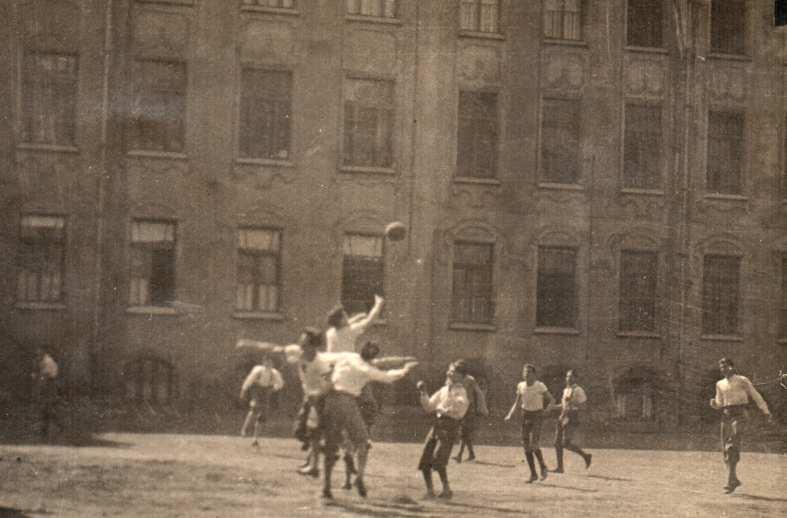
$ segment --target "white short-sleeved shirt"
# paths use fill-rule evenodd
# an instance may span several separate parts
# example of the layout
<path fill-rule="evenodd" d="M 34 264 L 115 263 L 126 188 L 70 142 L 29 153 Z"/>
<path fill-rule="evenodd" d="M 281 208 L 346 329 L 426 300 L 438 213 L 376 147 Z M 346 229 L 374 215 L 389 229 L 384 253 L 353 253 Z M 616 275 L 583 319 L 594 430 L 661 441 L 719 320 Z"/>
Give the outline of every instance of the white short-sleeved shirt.
<path fill-rule="evenodd" d="M 354 323 L 338 329 L 334 327 L 329 328 L 326 332 L 326 352 L 358 352 L 356 349 L 356 343 L 358 338 L 364 332 L 365 328 L 361 325 Z"/>
<path fill-rule="evenodd" d="M 526 411 L 532 411 L 543 410 L 544 407 L 545 395 L 548 391 L 547 387 L 542 382 L 538 381 L 534 382 L 532 385 L 528 385 L 524 380 L 517 385 L 516 393 L 521 397 L 521 408 Z"/>

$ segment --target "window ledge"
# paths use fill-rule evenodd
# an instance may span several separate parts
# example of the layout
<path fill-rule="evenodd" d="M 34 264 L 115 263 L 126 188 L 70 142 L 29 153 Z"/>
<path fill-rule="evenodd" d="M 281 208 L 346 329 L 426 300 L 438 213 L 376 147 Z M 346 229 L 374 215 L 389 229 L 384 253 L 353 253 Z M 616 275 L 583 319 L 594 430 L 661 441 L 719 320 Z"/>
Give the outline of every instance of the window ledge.
<path fill-rule="evenodd" d="M 395 169 L 391 168 L 382 167 L 360 166 L 356 166 L 344 165 L 340 167 L 340 171 L 347 173 L 366 173 L 370 174 L 391 175 L 395 175 L 396 173 Z"/>
<path fill-rule="evenodd" d="M 778 339 L 777 342 L 778 344 L 787 346 L 787 338 L 780 338 L 782 339 Z"/>
<path fill-rule="evenodd" d="M 475 38 L 492 40 L 496 40 L 500 41 L 505 40 L 505 36 L 503 34 L 495 32 L 486 32 L 469 30 L 463 29 L 459 29 L 459 37 Z"/>
<path fill-rule="evenodd" d="M 16 147 L 21 150 L 28 150 L 63 153 L 79 153 L 79 148 L 71 145 L 48 144 L 40 143 L 19 143 Z"/>
<path fill-rule="evenodd" d="M 664 196 L 664 191 L 657 189 L 632 188 L 631 188 L 622 188 L 620 192 L 623 194 L 628 194 L 650 196 Z"/>
<path fill-rule="evenodd" d="M 736 201 L 746 202 L 750 199 L 746 196 L 734 194 L 710 193 L 704 195 L 704 198 L 710 200 Z"/>
<path fill-rule="evenodd" d="M 553 190 L 580 191 L 584 191 L 585 189 L 583 185 L 579 184 L 560 183 L 550 182 L 538 182 L 538 189 Z"/>
<path fill-rule="evenodd" d="M 14 307 L 21 310 L 37 310 L 58 311 L 67 309 L 67 305 L 63 303 L 53 302 L 17 302 Z"/>
<path fill-rule="evenodd" d="M 626 51 L 638 53 L 659 54 L 664 55 L 668 55 L 669 51 L 667 49 L 660 47 L 647 47 L 631 45 L 628 45 L 624 47 Z"/>
<path fill-rule="evenodd" d="M 455 183 L 470 184 L 483 185 L 487 185 L 500 186 L 500 181 L 494 178 L 486 178 L 464 177 L 455 177 L 454 180 Z"/>
<path fill-rule="evenodd" d="M 661 339 L 662 337 L 658 332 L 644 331 L 618 331 L 616 334 L 617 337 L 626 338 L 634 338 Z"/>
<path fill-rule="evenodd" d="M 558 335 L 575 335 L 577 336 L 581 334 L 579 330 L 574 328 L 564 327 L 536 327 L 533 334 Z"/>
<path fill-rule="evenodd" d="M 170 307 L 160 306 L 132 306 L 126 308 L 126 313 L 130 314 L 151 315 L 174 316 L 180 313 L 175 309 Z"/>
<path fill-rule="evenodd" d="M 235 163 L 242 165 L 257 165 L 270 166 L 292 168 L 294 167 L 294 163 L 288 160 L 284 160 L 261 158 L 237 158 Z"/>
<path fill-rule="evenodd" d="M 551 45 L 564 46 L 570 46 L 577 47 L 588 48 L 588 44 L 583 40 L 572 40 L 552 38 L 545 37 L 543 40 L 545 44 Z"/>
<path fill-rule="evenodd" d="M 394 18 L 375 16 L 371 16 L 352 14 L 346 14 L 345 19 L 349 22 L 353 22 L 370 23 L 386 25 L 397 26 L 402 25 L 402 21 L 398 18 Z"/>
<path fill-rule="evenodd" d="M 285 320 L 285 315 L 281 313 L 277 312 L 265 312 L 243 311 L 236 311 L 232 316 L 233 318 L 243 320 L 258 320 L 277 321 L 281 321 Z"/>
<path fill-rule="evenodd" d="M 492 332 L 497 332 L 497 327 L 493 324 L 484 323 L 462 322 L 453 322 L 449 324 L 449 329 L 453 330 L 462 331 Z"/>
<path fill-rule="evenodd" d="M 708 58 L 716 60 L 726 60 L 735 61 L 748 62 L 753 61 L 751 57 L 747 55 L 737 54 L 729 54 L 717 52 L 711 52 L 708 54 Z"/>
<path fill-rule="evenodd" d="M 152 158 L 179 160 L 187 160 L 188 156 L 184 153 L 146 150 L 131 150 L 127 152 L 127 156 L 131 157 Z"/>
<path fill-rule="evenodd" d="M 278 15 L 299 16 L 300 12 L 295 9 L 252 5 L 241 5 L 241 11 L 274 14 Z"/>
<path fill-rule="evenodd" d="M 730 335 L 708 334 L 704 334 L 700 336 L 702 340 L 712 341 L 733 342 L 743 342 L 743 337 L 736 335 Z"/>

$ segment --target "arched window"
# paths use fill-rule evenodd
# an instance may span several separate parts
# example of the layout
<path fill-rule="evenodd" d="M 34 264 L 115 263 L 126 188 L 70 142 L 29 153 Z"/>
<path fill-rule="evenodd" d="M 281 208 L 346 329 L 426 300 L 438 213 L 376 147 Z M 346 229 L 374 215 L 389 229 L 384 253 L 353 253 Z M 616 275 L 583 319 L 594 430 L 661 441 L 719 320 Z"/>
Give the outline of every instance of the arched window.
<path fill-rule="evenodd" d="M 122 371 L 125 382 L 125 393 L 128 400 L 162 403 L 168 402 L 176 396 L 175 369 L 168 361 L 152 356 L 142 356 L 127 363 Z"/>

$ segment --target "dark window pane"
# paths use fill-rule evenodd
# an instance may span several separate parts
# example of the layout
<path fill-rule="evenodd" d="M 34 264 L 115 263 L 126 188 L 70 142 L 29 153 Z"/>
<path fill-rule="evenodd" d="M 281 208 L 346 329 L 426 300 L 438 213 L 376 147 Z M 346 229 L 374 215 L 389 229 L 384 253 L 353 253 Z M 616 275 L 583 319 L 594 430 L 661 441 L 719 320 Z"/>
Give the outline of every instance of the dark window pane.
<path fill-rule="evenodd" d="M 537 291 L 537 326 L 548 327 L 574 327 L 576 323 L 576 290 L 575 285 L 576 251 L 570 248 L 550 247 L 539 247 Z"/>
<path fill-rule="evenodd" d="M 493 263 L 494 245 L 490 244 L 467 243 L 457 242 L 454 246 L 452 311 L 453 320 L 459 322 L 466 322 L 489 323 L 494 319 L 493 283 Z"/>
<path fill-rule="evenodd" d="M 708 121 L 707 187 L 709 192 L 727 194 L 741 194 L 741 177 L 743 165 L 744 145 L 744 117 L 742 113 L 710 111 Z"/>
<path fill-rule="evenodd" d="M 710 255 L 704 257 L 703 282 L 703 334 L 714 334 L 733 335 L 738 333 L 739 289 L 740 257 L 730 256 L 718 256 Z"/>
<path fill-rule="evenodd" d="M 549 38 L 578 41 L 582 39 L 582 14 L 583 0 L 544 0 L 544 36 Z"/>
<path fill-rule="evenodd" d="M 660 106 L 651 106 L 628 104 L 625 110 L 624 165 L 624 186 L 629 188 L 656 189 L 661 186 L 662 127 Z"/>
<path fill-rule="evenodd" d="M 713 0 L 711 4 L 711 51 L 729 54 L 746 54 L 746 0 Z"/>
<path fill-rule="evenodd" d="M 22 99 L 23 105 L 23 139 L 27 142 L 49 144 L 72 145 L 75 141 L 77 94 L 77 60 L 75 56 L 35 53 L 26 53 L 24 58 Z"/>
<path fill-rule="evenodd" d="M 542 180 L 551 183 L 563 183 L 570 184 L 577 183 L 579 178 L 579 152 L 580 104 L 578 100 L 562 99 L 545 99 L 543 101 L 541 158 Z"/>
<path fill-rule="evenodd" d="M 394 122 L 393 99 L 393 85 L 392 81 L 348 79 L 345 84 L 343 164 L 351 166 L 360 166 L 389 168 L 393 166 L 393 126 Z"/>
<path fill-rule="evenodd" d="M 384 266 L 383 243 L 382 237 L 353 234 L 345 235 L 342 280 L 342 292 L 341 297 L 342 303 L 349 314 L 367 312 L 372 308 L 375 294 L 384 296 Z"/>
<path fill-rule="evenodd" d="M 619 329 L 623 331 L 648 331 L 652 332 L 656 330 L 656 299 L 657 277 L 657 254 L 653 252 L 623 251 L 621 255 L 620 274 Z"/>
<path fill-rule="evenodd" d="M 663 47 L 663 2 L 660 0 L 628 0 L 627 7 L 627 44 L 633 46 L 659 48 Z"/>
<path fill-rule="evenodd" d="M 291 76 L 290 72 L 252 69 L 244 69 L 242 73 L 240 136 L 240 156 L 252 158 L 264 158 L 284 160 L 289 159 L 290 136 Z"/>
<path fill-rule="evenodd" d="M 460 10 L 459 14 L 460 24 L 460 29 L 470 31 L 493 33 L 499 32 L 499 0 L 460 0 Z"/>
<path fill-rule="evenodd" d="M 457 159 L 457 174 L 462 177 L 491 178 L 496 176 L 498 147 L 498 133 L 497 94 L 484 92 L 464 92 L 459 93 L 458 144 Z"/>
<path fill-rule="evenodd" d="M 781 271 L 782 278 L 781 285 L 781 308 L 780 315 L 781 327 L 780 338 L 787 338 L 787 255 L 782 256 Z"/>
<path fill-rule="evenodd" d="M 172 152 L 183 152 L 185 142 L 186 64 L 179 62 L 153 61 L 138 61 L 135 66 L 134 91 L 131 119 L 129 125 L 128 136 L 130 149 Z"/>

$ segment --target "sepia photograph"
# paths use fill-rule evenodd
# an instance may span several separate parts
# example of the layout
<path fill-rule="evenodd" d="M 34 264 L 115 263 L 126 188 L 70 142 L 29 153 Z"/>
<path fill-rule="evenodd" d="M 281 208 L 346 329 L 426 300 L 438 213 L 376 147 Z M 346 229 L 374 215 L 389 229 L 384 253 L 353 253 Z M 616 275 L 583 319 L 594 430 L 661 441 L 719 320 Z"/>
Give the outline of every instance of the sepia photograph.
<path fill-rule="evenodd" d="M 0 0 L 0 518 L 184 517 L 565 518 L 774 518 L 787 516 L 787 0 Z"/>

